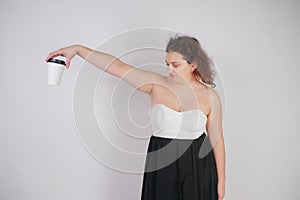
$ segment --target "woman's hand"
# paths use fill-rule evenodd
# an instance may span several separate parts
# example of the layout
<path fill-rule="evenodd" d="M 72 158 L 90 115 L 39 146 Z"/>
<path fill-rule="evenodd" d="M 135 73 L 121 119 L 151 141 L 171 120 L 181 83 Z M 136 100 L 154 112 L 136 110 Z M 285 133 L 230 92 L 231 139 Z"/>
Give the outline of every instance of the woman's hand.
<path fill-rule="evenodd" d="M 59 49 L 50 53 L 45 60 L 46 62 L 51 58 L 53 58 L 57 56 L 64 56 L 66 59 L 66 65 L 67 69 L 69 68 L 71 59 L 78 54 L 79 49 L 79 45 L 72 45 L 70 46 L 69 46 L 62 48 Z"/>
<path fill-rule="evenodd" d="M 218 191 L 218 200 L 223 200 L 223 199 L 225 195 L 225 182 L 223 181 L 219 181 L 218 184 L 218 189 L 217 187 Z"/>

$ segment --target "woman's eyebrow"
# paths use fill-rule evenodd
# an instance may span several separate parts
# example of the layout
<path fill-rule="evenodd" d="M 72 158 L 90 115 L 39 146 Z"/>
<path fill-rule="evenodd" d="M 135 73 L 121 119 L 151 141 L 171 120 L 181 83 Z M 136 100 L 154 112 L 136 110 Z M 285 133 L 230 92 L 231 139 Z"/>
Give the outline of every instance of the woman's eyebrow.
<path fill-rule="evenodd" d="M 174 64 L 175 63 L 180 63 L 176 61 L 172 61 L 174 62 L 170 62 Z M 166 59 L 165 61 L 167 63 L 168 63 Z"/>

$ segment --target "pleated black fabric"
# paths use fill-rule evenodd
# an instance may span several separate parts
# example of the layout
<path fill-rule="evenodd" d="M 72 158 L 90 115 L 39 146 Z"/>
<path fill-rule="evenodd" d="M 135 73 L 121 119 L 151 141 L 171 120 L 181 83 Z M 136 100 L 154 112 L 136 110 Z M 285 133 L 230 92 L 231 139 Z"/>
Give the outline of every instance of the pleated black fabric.
<path fill-rule="evenodd" d="M 148 150 L 143 177 L 141 200 L 218 200 L 217 189 L 217 181 L 218 183 L 216 164 L 214 154 L 209 142 L 207 134 L 203 134 L 196 139 L 175 139 L 158 137 L 152 135 L 149 142 Z M 158 166 L 164 160 L 171 160 L 168 165 L 161 167 L 156 170 L 152 170 L 153 168 Z M 203 153 L 204 157 L 199 155 L 201 145 L 206 145 L 207 153 Z M 158 152 L 161 148 L 168 149 L 164 152 Z M 150 155 L 151 152 L 156 152 L 156 154 Z"/>

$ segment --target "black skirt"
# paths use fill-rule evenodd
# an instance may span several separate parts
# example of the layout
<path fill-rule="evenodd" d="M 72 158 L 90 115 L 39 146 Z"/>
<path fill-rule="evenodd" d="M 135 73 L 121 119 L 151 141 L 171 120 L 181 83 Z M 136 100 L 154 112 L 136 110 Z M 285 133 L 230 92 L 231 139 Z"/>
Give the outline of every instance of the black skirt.
<path fill-rule="evenodd" d="M 217 188 L 218 178 L 214 154 L 207 135 L 203 133 L 201 136 L 195 139 L 176 139 L 159 137 L 152 135 L 149 142 L 142 185 L 141 199 L 144 200 L 218 200 Z"/>

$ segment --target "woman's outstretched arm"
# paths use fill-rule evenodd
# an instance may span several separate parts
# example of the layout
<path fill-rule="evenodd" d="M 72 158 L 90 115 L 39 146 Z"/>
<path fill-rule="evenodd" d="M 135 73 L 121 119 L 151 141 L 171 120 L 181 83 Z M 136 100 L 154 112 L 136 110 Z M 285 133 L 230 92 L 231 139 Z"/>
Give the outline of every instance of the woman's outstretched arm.
<path fill-rule="evenodd" d="M 57 50 L 51 53 L 47 56 L 46 61 L 51 58 L 58 56 L 62 56 L 66 57 L 66 68 L 70 68 L 70 63 L 72 58 L 77 55 L 84 59 L 91 64 L 96 67 L 110 74 L 123 79 L 125 81 L 134 87 L 141 91 L 149 94 L 152 92 L 152 88 L 154 83 L 162 83 L 163 79 L 164 79 L 162 75 L 149 71 L 136 68 L 123 62 L 119 59 L 112 55 L 102 52 L 93 50 L 87 47 L 80 45 L 71 45 L 73 46 L 68 46 Z"/>

